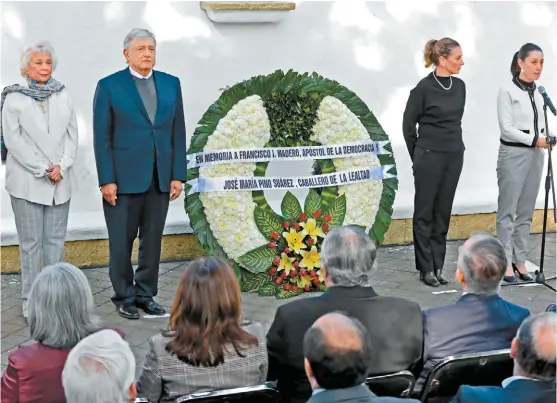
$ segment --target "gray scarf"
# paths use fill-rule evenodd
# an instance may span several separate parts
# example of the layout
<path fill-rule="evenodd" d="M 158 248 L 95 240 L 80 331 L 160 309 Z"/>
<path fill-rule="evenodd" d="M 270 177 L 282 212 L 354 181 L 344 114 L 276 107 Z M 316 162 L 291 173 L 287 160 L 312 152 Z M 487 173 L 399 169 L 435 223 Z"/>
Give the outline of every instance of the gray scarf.
<path fill-rule="evenodd" d="M 1 93 L 0 106 L 0 117 L 1 117 L 2 110 L 6 96 L 11 93 L 17 92 L 30 97 L 39 102 L 48 99 L 53 94 L 61 91 L 66 87 L 52 77 L 44 84 L 38 84 L 27 77 L 28 88 L 17 84 L 5 87 Z M 8 151 L 5 145 L 4 140 L 1 119 L 0 119 L 0 135 L 1 157 L 1 161 L 3 164 L 6 160 Z"/>

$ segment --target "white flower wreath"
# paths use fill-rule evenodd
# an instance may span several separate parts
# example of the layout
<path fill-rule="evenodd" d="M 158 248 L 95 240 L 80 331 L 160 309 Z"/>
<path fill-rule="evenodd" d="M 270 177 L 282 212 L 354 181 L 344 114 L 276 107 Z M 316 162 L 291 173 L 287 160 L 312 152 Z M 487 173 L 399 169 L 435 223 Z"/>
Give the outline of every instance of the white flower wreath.
<path fill-rule="evenodd" d="M 242 266 L 238 258 L 258 246 L 267 242 L 258 229 L 254 219 L 255 203 L 250 192 L 241 191 L 235 192 L 202 192 L 200 199 L 205 210 L 206 217 L 214 236 L 228 256 Z M 261 148 L 270 140 L 270 123 L 261 97 L 254 95 L 239 101 L 219 122 L 215 131 L 208 139 L 204 151 L 231 149 Z M 365 141 L 369 140 L 369 134 L 358 118 L 339 100 L 331 96 L 326 96 L 322 101 L 317 112 L 317 120 L 313 128 L 311 140 L 324 145 L 330 145 Z M 347 206 L 344 223 L 365 226 L 368 231 L 373 225 L 379 206 L 383 185 L 380 180 L 339 186 L 339 194 L 345 194 Z M 201 167 L 199 171 L 199 178 L 236 177 L 253 177 L 256 163 L 236 163 Z M 336 171 L 348 171 L 360 168 L 378 167 L 382 165 L 376 155 L 333 159 Z"/>

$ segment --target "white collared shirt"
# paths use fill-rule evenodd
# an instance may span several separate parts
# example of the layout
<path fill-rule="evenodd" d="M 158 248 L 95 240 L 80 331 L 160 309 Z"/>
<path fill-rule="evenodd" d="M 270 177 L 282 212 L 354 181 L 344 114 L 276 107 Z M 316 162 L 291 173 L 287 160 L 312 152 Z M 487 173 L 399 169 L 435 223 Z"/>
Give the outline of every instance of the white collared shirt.
<path fill-rule="evenodd" d="M 502 387 L 505 388 L 511 383 L 516 380 L 522 379 L 531 380 L 536 380 L 536 379 L 520 376 L 512 376 L 508 378 L 507 378 L 502 381 Z"/>
<path fill-rule="evenodd" d="M 132 75 L 133 76 L 140 79 L 149 79 L 153 73 L 153 70 L 151 69 L 147 76 L 143 76 L 137 72 L 130 66 L 129 68 L 130 72 Z"/>

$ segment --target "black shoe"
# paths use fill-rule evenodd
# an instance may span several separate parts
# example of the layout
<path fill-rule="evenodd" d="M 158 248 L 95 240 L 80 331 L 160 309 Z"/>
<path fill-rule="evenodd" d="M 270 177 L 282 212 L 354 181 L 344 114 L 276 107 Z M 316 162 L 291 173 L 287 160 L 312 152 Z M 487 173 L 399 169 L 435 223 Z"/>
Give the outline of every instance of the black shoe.
<path fill-rule="evenodd" d="M 140 318 L 139 312 L 135 306 L 130 304 L 125 304 L 127 305 L 122 305 L 118 306 L 117 311 L 120 316 L 127 319 L 131 319 L 135 320 Z"/>
<path fill-rule="evenodd" d="M 444 278 L 443 275 L 443 271 L 441 270 L 436 272 L 435 271 L 435 276 L 440 284 L 442 285 L 446 285 L 449 284 L 449 281 Z"/>
<path fill-rule="evenodd" d="M 527 281 L 532 282 L 535 280 L 527 273 L 520 273 L 516 265 L 513 262 L 513 272 L 518 275 L 518 277 L 523 281 Z"/>
<path fill-rule="evenodd" d="M 429 272 L 424 275 L 422 272 L 420 275 L 420 280 L 425 284 L 432 287 L 439 287 L 440 284 L 436 277 L 430 272 Z"/>
<path fill-rule="evenodd" d="M 164 308 L 153 300 L 146 300 L 148 301 L 136 302 L 137 307 L 142 309 L 146 313 L 150 315 L 154 315 L 159 316 L 166 314 L 166 312 Z"/>
<path fill-rule="evenodd" d="M 516 283 L 518 282 L 515 276 L 514 275 L 510 276 L 506 276 L 506 274 L 503 278 L 503 281 L 507 283 Z"/>

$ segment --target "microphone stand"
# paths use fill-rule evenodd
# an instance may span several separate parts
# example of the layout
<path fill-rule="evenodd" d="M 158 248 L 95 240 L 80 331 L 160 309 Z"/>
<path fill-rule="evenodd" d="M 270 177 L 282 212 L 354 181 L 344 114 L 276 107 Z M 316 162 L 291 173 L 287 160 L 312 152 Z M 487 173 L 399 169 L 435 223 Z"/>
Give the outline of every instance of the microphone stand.
<path fill-rule="evenodd" d="M 553 215 L 554 223 L 557 223 L 556 200 L 552 164 L 552 150 L 555 143 L 555 139 L 549 136 L 547 113 L 547 103 L 544 101 L 543 112 L 544 110 L 545 130 L 548 148 L 548 165 L 545 183 L 545 198 L 543 222 L 542 232 L 541 251 L 539 270 L 535 270 L 535 277 L 534 281 L 524 282 L 520 284 L 514 283 L 503 284 L 507 286 L 511 285 L 532 284 L 534 283 L 541 284 L 554 291 L 557 292 L 555 288 L 547 283 L 548 280 L 552 280 L 556 278 L 556 276 L 546 278 L 544 272 L 544 265 L 547 224 L 549 201 L 549 196 L 550 190 L 552 191 L 553 207 Z"/>
<path fill-rule="evenodd" d="M 543 112 L 544 110 L 545 130 L 548 148 L 548 165 L 545 183 L 545 195 L 544 214 L 542 232 L 542 237 L 540 261 L 539 270 L 535 270 L 535 283 L 541 284 L 554 291 L 557 292 L 555 288 L 549 285 L 546 281 L 555 279 L 557 276 L 553 276 L 546 279 L 544 273 L 544 258 L 546 238 L 549 198 L 550 188 L 552 192 L 553 210 L 553 215 L 554 223 L 557 223 L 557 218 L 555 188 L 553 177 L 552 160 L 552 151 L 555 139 L 549 136 L 547 112 L 547 104 L 544 100 Z"/>

